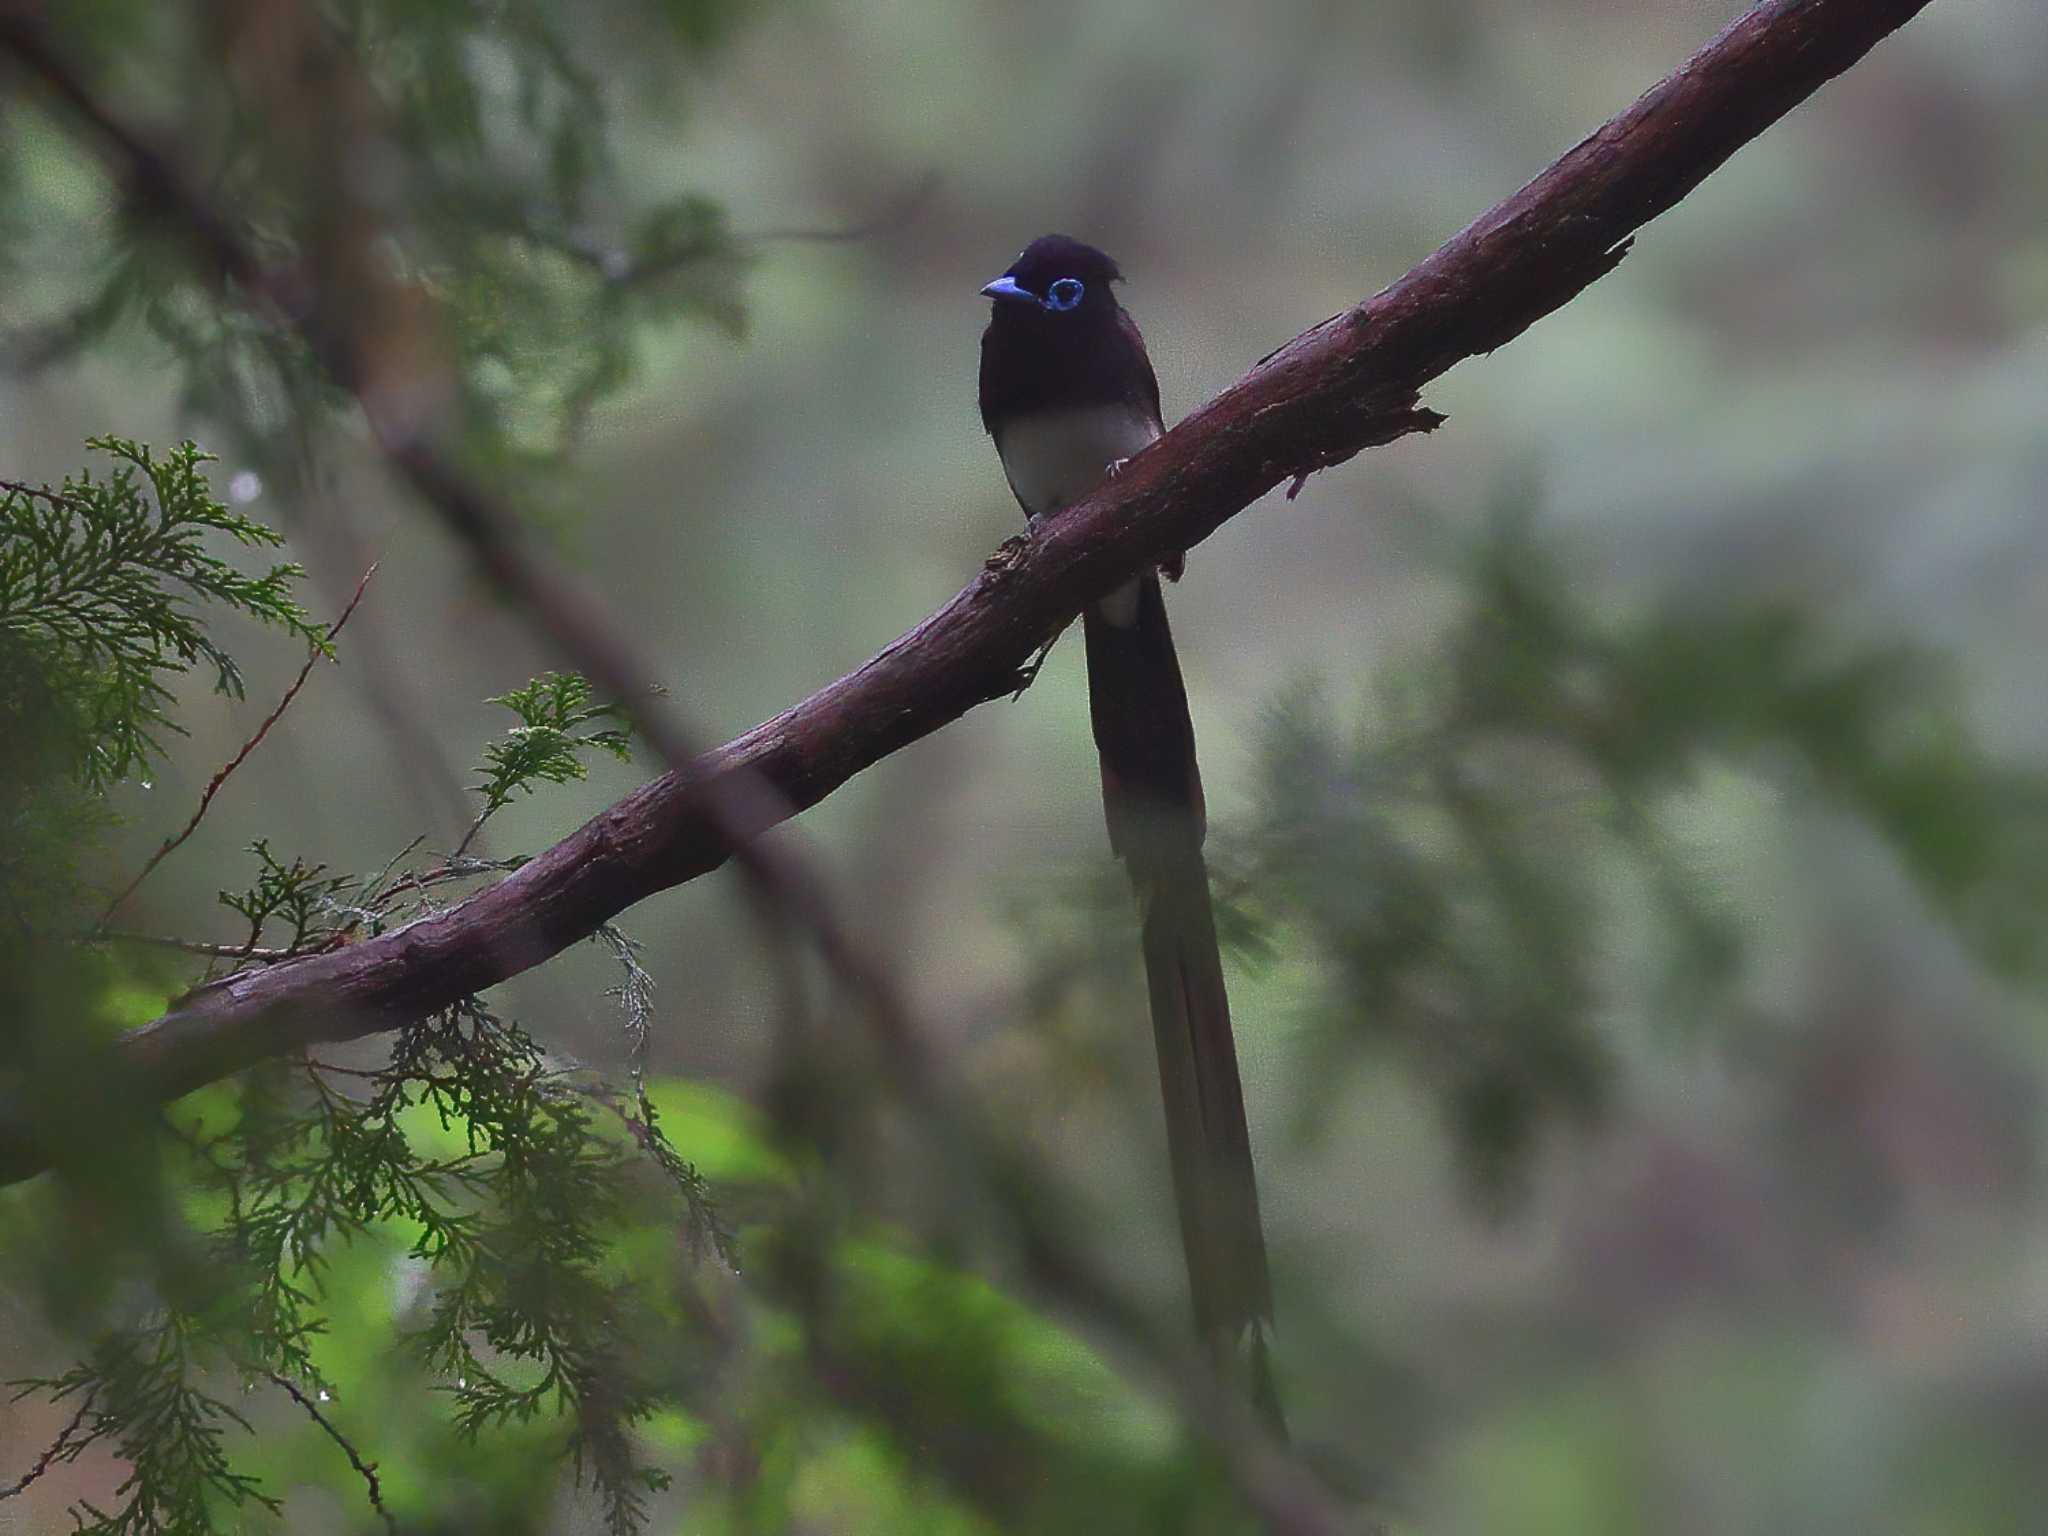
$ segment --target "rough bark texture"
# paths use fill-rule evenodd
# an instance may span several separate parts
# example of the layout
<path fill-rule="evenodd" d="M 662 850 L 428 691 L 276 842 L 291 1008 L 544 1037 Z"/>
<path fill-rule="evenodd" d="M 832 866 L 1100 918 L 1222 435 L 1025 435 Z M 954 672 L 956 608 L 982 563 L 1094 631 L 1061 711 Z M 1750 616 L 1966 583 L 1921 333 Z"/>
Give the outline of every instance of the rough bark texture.
<path fill-rule="evenodd" d="M 1416 404 L 1420 387 L 1461 360 L 1499 347 L 1617 265 L 1634 230 L 1675 204 L 1728 157 L 1923 8 L 1927 0 L 1768 0 L 1742 16 L 1664 81 L 1384 291 L 1295 338 L 1141 454 L 1095 495 L 1011 545 L 945 606 L 861 667 L 752 731 L 635 791 L 510 877 L 445 912 L 343 950 L 246 973 L 188 996 L 176 1009 L 116 1042 L 112 1068 L 150 1098 L 170 1098 L 284 1050 L 394 1028 L 547 959 L 647 895 L 709 872 L 726 858 L 732 796 L 712 815 L 712 786 L 744 767 L 781 796 L 749 795 L 759 826 L 814 804 L 861 770 L 1014 686 L 1019 667 L 1058 625 L 1144 564 L 1197 543 L 1272 487 L 1441 420 Z M 0 1182 L 38 1172 L 48 1156 L 24 1091 L 0 1111 Z"/>

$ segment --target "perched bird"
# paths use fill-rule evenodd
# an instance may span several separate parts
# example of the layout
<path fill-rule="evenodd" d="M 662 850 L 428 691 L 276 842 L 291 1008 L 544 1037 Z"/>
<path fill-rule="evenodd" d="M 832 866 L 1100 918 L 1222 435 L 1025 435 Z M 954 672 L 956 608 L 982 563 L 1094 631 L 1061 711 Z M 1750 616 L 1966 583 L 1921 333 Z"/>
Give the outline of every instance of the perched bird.
<path fill-rule="evenodd" d="M 1165 611 L 1158 571 L 1146 570 L 1083 612 L 1091 714 L 1111 849 L 1124 864 L 1136 892 L 1173 1175 L 1196 1326 L 1224 1372 L 1240 1381 L 1277 1427 L 1281 1421 L 1266 1357 L 1273 1309 L 1246 1115 L 1204 858 L 1205 810 L 1188 702 Z M 1030 520 L 1056 512 L 1092 490 L 1163 432 L 1158 384 L 1141 335 L 1111 288 L 1122 274 L 1107 254 L 1070 237 L 1049 235 L 1033 241 L 1003 275 L 981 288 L 994 305 L 982 342 L 979 406 L 1011 487 Z M 1175 553 L 1162 567 L 1177 579 L 1183 558 Z"/>

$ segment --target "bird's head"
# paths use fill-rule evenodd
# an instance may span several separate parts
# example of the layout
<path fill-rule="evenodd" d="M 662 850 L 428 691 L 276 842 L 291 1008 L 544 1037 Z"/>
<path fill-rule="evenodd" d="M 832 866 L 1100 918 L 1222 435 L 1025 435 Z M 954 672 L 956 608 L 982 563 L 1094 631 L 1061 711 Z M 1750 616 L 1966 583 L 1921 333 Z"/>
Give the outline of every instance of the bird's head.
<path fill-rule="evenodd" d="M 999 316 L 1007 307 L 1030 305 L 1043 314 L 1058 316 L 1115 311 L 1115 301 L 1109 286 L 1122 278 L 1116 263 L 1101 250 L 1064 235 L 1047 235 L 1031 242 L 1004 274 L 981 288 L 981 294 L 995 300 Z"/>

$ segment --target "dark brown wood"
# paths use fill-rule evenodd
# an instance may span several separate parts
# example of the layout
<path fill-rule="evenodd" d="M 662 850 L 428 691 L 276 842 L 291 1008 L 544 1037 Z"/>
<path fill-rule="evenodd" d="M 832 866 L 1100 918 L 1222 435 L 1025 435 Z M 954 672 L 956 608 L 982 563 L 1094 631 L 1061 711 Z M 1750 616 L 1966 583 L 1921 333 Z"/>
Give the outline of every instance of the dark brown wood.
<path fill-rule="evenodd" d="M 542 962 L 649 894 L 704 874 L 722 863 L 735 800 L 755 807 L 754 831 L 817 802 L 862 769 L 1014 687 L 1019 668 L 1059 625 L 1141 567 L 1197 543 L 1273 487 L 1442 420 L 1417 404 L 1421 387 L 1461 360 L 1501 346 L 1615 266 L 1636 229 L 1677 203 L 1726 159 L 1923 8 L 1927 0 L 1767 0 L 1742 16 L 1664 81 L 1384 291 L 1295 338 L 1133 460 L 1114 482 L 995 557 L 963 592 L 864 665 L 752 731 L 635 791 L 511 876 L 451 909 L 360 945 L 232 977 L 116 1042 L 112 1065 L 152 1098 L 170 1098 L 287 1049 L 390 1029 Z M 0 1111 L 0 1182 L 29 1176 L 47 1161 L 31 1117 L 18 1105 Z M 0 46 L 23 56 L 11 26 L 0 21 Z M 731 795 L 735 778 L 761 791 Z"/>

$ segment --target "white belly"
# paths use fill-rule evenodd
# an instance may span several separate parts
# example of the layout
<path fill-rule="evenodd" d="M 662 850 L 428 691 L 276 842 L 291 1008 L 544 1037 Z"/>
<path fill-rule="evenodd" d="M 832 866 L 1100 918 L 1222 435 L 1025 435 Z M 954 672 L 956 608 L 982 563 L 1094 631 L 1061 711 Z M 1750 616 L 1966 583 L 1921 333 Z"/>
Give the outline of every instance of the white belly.
<path fill-rule="evenodd" d="M 1013 492 L 1032 519 L 1072 504 L 1100 484 L 1112 463 L 1131 457 L 1160 435 L 1160 427 L 1144 413 L 1125 406 L 1100 406 L 1071 411 L 1041 413 L 1012 420 L 997 434 L 996 445 Z M 1139 591 L 1135 579 L 1104 597 L 1097 609 L 1111 624 L 1126 628 L 1135 623 Z"/>
<path fill-rule="evenodd" d="M 1009 483 L 1028 515 L 1036 517 L 1071 504 L 1099 485 L 1112 462 L 1130 457 L 1159 436 L 1161 428 L 1141 411 L 1123 406 L 1100 406 L 1077 410 L 1029 415 L 1006 423 L 995 439 Z"/>

